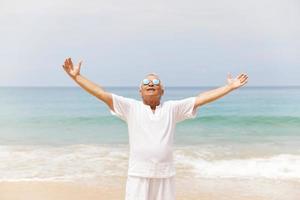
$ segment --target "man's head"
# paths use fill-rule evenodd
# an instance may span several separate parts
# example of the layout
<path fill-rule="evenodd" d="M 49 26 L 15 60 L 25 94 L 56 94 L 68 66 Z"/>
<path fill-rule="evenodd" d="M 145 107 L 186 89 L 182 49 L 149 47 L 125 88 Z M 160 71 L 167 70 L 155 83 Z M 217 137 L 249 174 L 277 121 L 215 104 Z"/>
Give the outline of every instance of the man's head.
<path fill-rule="evenodd" d="M 140 94 L 144 101 L 145 100 L 156 100 L 160 101 L 161 97 L 164 93 L 164 88 L 158 75 L 154 73 L 150 73 L 145 76 L 145 78 L 141 81 L 140 86 Z"/>

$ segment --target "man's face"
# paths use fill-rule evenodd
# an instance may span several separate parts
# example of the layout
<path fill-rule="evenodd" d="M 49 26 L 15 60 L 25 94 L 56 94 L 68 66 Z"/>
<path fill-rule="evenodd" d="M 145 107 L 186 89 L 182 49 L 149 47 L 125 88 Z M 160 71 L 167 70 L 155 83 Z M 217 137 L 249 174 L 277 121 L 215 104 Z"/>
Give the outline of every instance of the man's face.
<path fill-rule="evenodd" d="M 140 89 L 140 93 L 142 97 L 159 97 L 159 98 L 163 95 L 164 91 L 161 85 L 162 84 L 156 85 L 154 85 L 153 82 L 154 79 L 159 79 L 158 77 L 151 75 L 147 76 L 146 78 L 151 81 L 150 82 L 148 85 L 143 85 L 143 83 Z"/>

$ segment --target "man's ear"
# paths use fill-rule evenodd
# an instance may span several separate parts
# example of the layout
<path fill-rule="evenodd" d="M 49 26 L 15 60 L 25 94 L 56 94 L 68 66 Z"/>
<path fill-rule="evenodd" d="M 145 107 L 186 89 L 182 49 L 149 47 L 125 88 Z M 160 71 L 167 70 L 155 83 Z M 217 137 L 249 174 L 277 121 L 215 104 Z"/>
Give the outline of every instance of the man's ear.
<path fill-rule="evenodd" d="M 160 90 L 162 91 L 161 96 L 165 95 L 164 94 L 164 89 Z"/>

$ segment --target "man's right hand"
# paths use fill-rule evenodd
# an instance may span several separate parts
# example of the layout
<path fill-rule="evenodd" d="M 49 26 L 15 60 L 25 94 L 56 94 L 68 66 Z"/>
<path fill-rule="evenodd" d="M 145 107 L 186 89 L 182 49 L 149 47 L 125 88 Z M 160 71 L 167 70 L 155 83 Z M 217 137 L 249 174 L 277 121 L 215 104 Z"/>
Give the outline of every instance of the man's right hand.
<path fill-rule="evenodd" d="M 72 62 L 71 58 L 67 58 L 62 66 L 69 76 L 74 79 L 76 78 L 76 76 L 80 75 L 80 70 L 82 62 L 81 60 L 78 65 L 74 67 Z"/>
<path fill-rule="evenodd" d="M 78 84 L 85 90 L 89 93 L 106 103 L 112 111 L 114 111 L 113 104 L 112 94 L 108 92 L 107 92 L 100 86 L 96 84 L 84 77 L 80 75 L 80 70 L 82 62 L 81 60 L 77 66 L 73 66 L 73 64 L 71 60 L 71 58 L 67 58 L 62 66 L 69 76 Z"/>

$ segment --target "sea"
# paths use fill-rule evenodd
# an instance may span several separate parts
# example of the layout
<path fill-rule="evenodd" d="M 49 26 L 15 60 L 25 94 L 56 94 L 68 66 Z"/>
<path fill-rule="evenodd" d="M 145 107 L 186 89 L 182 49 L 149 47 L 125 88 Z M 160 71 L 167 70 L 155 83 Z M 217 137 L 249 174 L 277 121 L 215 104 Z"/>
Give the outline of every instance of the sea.
<path fill-rule="evenodd" d="M 0 87 L 0 181 L 44 180 L 63 181 L 97 181 L 101 177 L 124 177 L 127 173 L 129 152 L 127 127 L 125 122 L 112 115 L 105 104 L 79 87 Z M 300 182 L 300 87 L 295 86 L 283 87 L 252 87 L 244 86 L 215 101 L 202 106 L 198 110 L 197 117 L 178 123 L 176 127 L 174 150 L 174 157 L 178 176 L 211 179 L 263 179 L 281 181 L 287 180 Z M 162 101 L 181 99 L 194 96 L 206 91 L 214 89 L 217 87 L 166 87 Z M 120 95 L 141 100 L 137 87 L 106 87 L 105 90 Z"/>

